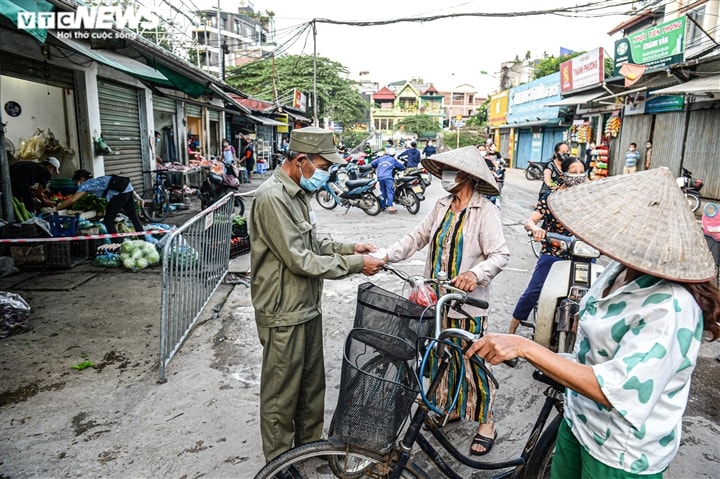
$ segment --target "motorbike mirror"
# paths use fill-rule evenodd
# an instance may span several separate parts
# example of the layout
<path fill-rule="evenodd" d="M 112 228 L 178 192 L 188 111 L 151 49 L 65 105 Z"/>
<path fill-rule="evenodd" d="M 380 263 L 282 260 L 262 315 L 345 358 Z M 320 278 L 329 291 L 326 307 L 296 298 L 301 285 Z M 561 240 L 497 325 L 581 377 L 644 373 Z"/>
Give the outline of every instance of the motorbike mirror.
<path fill-rule="evenodd" d="M 572 246 L 572 255 L 580 257 L 589 258 L 596 258 L 601 255 L 600 251 L 586 243 L 577 239 Z"/>

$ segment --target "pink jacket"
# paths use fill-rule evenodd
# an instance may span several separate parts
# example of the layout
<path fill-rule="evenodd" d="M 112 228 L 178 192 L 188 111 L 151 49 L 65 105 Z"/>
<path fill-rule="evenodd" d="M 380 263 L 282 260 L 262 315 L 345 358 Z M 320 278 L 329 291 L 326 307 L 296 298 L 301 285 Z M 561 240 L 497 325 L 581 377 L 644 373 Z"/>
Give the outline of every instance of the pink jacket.
<path fill-rule="evenodd" d="M 497 207 L 478 192 L 474 193 L 467 206 L 467 217 L 464 224 L 462 260 L 460 272 L 471 271 L 478 277 L 478 287 L 470 293 L 471 297 L 491 302 L 490 281 L 507 265 L 510 255 L 504 236 L 501 215 Z M 387 248 L 388 261 L 392 263 L 402 261 L 428 245 L 435 231 L 440 227 L 453 199 L 453 194 L 438 200 L 429 214 L 407 235 Z M 465 310 L 473 316 L 487 315 L 487 311 L 466 305 Z M 432 271 L 431 258 L 428 251 L 423 275 L 429 277 Z"/>

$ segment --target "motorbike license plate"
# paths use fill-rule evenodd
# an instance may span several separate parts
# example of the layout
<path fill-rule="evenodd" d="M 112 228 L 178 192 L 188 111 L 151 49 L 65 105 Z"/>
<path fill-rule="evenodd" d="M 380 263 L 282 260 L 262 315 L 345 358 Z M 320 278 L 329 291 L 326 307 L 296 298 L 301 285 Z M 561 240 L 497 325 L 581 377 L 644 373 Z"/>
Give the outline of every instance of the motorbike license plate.
<path fill-rule="evenodd" d="M 416 193 L 422 193 L 422 187 L 416 185 L 412 187 L 412 191 Z"/>

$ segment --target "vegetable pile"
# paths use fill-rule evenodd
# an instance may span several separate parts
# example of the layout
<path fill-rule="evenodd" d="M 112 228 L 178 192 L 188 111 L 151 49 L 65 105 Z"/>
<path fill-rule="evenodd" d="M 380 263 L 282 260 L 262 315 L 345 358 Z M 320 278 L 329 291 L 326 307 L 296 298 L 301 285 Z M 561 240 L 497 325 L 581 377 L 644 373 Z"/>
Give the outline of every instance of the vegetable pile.
<path fill-rule="evenodd" d="M 80 211 L 95 211 L 98 216 L 103 216 L 107 208 L 107 199 L 99 197 L 92 194 L 85 194 L 73 203 L 73 210 Z"/>
<path fill-rule="evenodd" d="M 160 255 L 155 246 L 147 241 L 141 240 L 127 240 L 122 243 L 120 258 L 123 266 L 134 271 L 145 269 L 149 266 L 155 265 L 160 262 Z"/>

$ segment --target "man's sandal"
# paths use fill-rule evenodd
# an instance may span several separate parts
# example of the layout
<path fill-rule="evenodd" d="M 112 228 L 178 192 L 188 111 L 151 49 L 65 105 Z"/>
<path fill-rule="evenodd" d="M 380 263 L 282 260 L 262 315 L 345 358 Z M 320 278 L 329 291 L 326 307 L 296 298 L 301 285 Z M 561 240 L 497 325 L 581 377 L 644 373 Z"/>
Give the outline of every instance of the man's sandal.
<path fill-rule="evenodd" d="M 473 439 L 470 448 L 470 455 L 480 456 L 484 455 L 490 452 L 494 444 L 494 442 L 497 437 L 497 430 L 495 430 L 492 438 L 484 436 L 479 433 L 476 434 Z M 486 449 L 483 451 L 477 451 L 473 449 L 473 446 L 481 446 Z"/>

